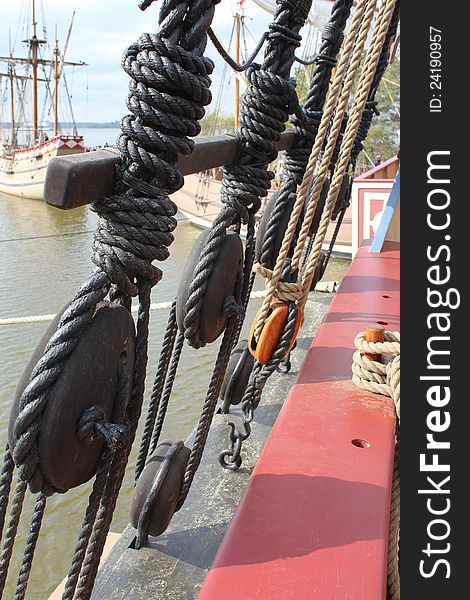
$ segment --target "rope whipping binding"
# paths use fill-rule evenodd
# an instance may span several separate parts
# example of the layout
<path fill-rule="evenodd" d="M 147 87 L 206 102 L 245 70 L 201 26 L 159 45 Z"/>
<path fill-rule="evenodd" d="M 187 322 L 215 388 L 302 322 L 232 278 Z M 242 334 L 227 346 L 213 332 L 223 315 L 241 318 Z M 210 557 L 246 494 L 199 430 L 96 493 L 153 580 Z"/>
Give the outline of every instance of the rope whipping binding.
<path fill-rule="evenodd" d="M 219 394 L 229 357 L 239 335 L 242 320 L 249 298 L 253 279 L 251 271 L 253 262 L 255 215 L 259 209 L 262 197 L 267 195 L 273 175 L 266 169 L 277 155 L 275 142 L 279 139 L 289 115 L 298 108 L 294 84 L 290 79 L 290 70 L 294 61 L 294 52 L 301 42 L 299 32 L 304 23 L 310 8 L 310 1 L 298 2 L 278 0 L 275 16 L 270 26 L 262 65 L 253 65 L 246 71 L 249 85 L 243 98 L 237 135 L 241 149 L 234 163 L 225 167 L 221 191 L 223 207 L 208 231 L 201 234 L 202 243 L 196 242 L 194 261 L 180 285 L 175 311 L 171 313 L 150 402 L 136 468 L 136 480 L 140 478 L 151 453 L 158 449 L 159 438 L 176 372 L 183 340 L 196 349 L 215 340 L 204 335 L 205 318 L 202 311 L 214 294 L 209 284 L 210 279 L 224 253 L 223 244 L 235 235 L 238 240 L 242 222 L 247 226 L 246 244 L 242 262 L 238 265 L 237 292 L 226 289 L 226 297 L 221 299 L 220 317 L 224 322 L 214 337 L 223 336 L 190 453 L 176 510 L 183 505 L 200 462 Z"/>
<path fill-rule="evenodd" d="M 106 311 L 121 315 L 129 311 L 132 297 L 137 297 L 139 301 L 132 363 L 125 369 L 119 361 L 114 366 L 116 386 L 112 417 L 104 410 L 86 410 L 71 438 L 82 435 L 85 443 L 96 444 L 103 449 L 89 479 L 96 476 L 63 598 L 89 598 L 141 411 L 146 366 L 150 297 L 151 288 L 161 279 L 161 271 L 151 263 L 155 260 L 165 260 L 169 254 L 177 208 L 168 196 L 182 186 L 183 178 L 175 167 L 178 154 L 190 154 L 194 145 L 190 138 L 199 133 L 199 121 L 211 99 L 209 87 L 213 63 L 203 55 L 217 0 L 195 1 L 167 0 L 160 9 L 158 33 L 142 35 L 125 53 L 122 66 L 131 79 L 127 104 L 131 114 L 123 118 L 118 145 L 123 163 L 113 195 L 95 204 L 92 209 L 100 215 L 93 244 L 96 269 L 63 311 L 30 370 L 12 413 L 9 445 L 5 453 L 0 485 L 0 510 L 2 530 L 6 526 L 0 557 L 0 596 L 2 598 L 27 486 L 33 494 L 38 494 L 15 594 L 15 600 L 25 596 L 47 496 L 67 490 L 51 481 L 51 465 L 44 462 L 41 429 L 47 417 L 48 402 L 59 379 L 70 374 L 67 370 L 87 334 Z M 8 503 L 16 466 L 17 476 L 13 496 Z M 154 0 L 146 0 L 139 5 L 144 11 Z M 129 335 L 134 336 L 133 325 Z"/>
<path fill-rule="evenodd" d="M 353 374 L 352 379 L 355 385 L 370 392 L 392 397 L 394 404 L 397 418 L 396 423 L 395 442 L 390 515 L 387 576 L 388 596 L 391 600 L 399 600 L 400 596 L 399 550 L 400 544 L 400 332 L 385 331 L 385 342 L 367 342 L 365 332 L 359 332 L 354 341 L 356 350 L 353 356 L 352 370 Z M 378 360 L 370 358 L 364 354 L 371 356 L 377 355 Z M 391 359 L 387 360 L 381 354 L 388 354 Z"/>
<path fill-rule="evenodd" d="M 350 160 L 350 150 L 345 151 L 340 134 L 342 129 L 350 92 L 362 58 L 363 49 L 375 9 L 375 2 L 358 3 L 329 94 L 308 164 L 277 259 L 274 272 L 259 265 L 255 266 L 256 271 L 267 277 L 267 294 L 257 321 L 254 336 L 258 336 L 271 309 L 272 298 L 290 299 L 286 292 L 302 298 L 297 303 L 302 310 L 310 290 L 312 279 L 318 264 L 319 254 L 313 259 L 303 261 L 308 274 L 301 283 L 292 283 L 292 276 L 299 268 L 300 258 L 325 180 L 327 171 L 331 166 L 335 151 L 343 160 L 342 171 L 335 172 L 323 214 L 320 222 L 319 241 L 316 234 L 310 248 L 316 251 L 321 248 L 345 172 L 343 158 L 347 157 L 346 168 Z M 259 394 L 254 395 L 254 380 L 258 389 L 264 387 L 265 379 L 260 377 L 261 367 L 255 365 L 242 405 L 244 417 L 243 430 L 236 432 L 233 424 L 230 433 L 231 447 L 221 455 L 221 464 L 227 468 L 237 469 L 239 465 L 240 440 L 248 437 L 253 408 L 259 401 Z M 369 67 L 375 82 L 380 81 L 384 69 L 382 60 L 381 73 L 377 74 L 377 59 L 388 54 L 389 45 L 395 35 L 398 22 L 398 6 L 391 21 L 393 6 L 389 5 L 386 11 L 382 8 L 376 20 L 376 28 L 381 26 L 379 33 L 374 33 L 375 46 L 373 50 L 369 46 L 365 66 L 372 55 L 374 63 Z M 302 216 L 302 227 L 291 262 L 287 259 L 295 236 L 297 224 L 300 218 L 317 162 L 322 151 L 322 164 L 316 174 L 311 197 L 306 212 Z M 345 127 L 345 132 L 356 141 L 367 133 L 367 129 L 358 132 L 356 111 L 356 123 Z M 370 82 L 362 78 L 359 85 L 366 86 L 360 89 L 370 93 Z M 287 276 L 291 281 L 280 281 Z M 328 140 L 324 149 L 325 139 L 328 133 Z M 250 394 L 252 398 L 251 407 L 249 400 Z"/>

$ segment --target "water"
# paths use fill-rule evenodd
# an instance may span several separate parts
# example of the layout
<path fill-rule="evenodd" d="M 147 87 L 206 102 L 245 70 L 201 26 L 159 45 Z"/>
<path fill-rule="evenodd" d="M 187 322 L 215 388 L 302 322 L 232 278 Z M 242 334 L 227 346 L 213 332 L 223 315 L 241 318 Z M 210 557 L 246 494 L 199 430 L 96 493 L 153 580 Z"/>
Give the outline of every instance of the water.
<path fill-rule="evenodd" d="M 37 201 L 0 195 L 0 279 L 3 285 L 0 300 L 0 318 L 56 312 L 70 300 L 76 290 L 92 270 L 91 243 L 96 217 L 87 207 L 64 212 Z M 45 600 L 67 573 L 90 491 L 90 484 L 85 484 L 63 495 L 56 495 L 49 499 L 42 533 L 38 546 L 27 598 Z M 162 439 L 183 439 L 190 433 L 198 419 L 217 349 L 217 344 L 196 351 L 185 348 L 168 413 Z M 0 447 L 5 447 L 11 400 L 23 369 L 48 324 L 34 323 L 0 327 Z M 176 230 L 170 258 L 161 266 L 165 276 L 152 292 L 152 302 L 173 300 L 177 289 L 178 279 L 188 254 L 200 231 L 188 223 L 180 223 Z M 166 311 L 153 311 L 151 317 L 149 364 L 146 386 L 147 391 L 151 388 L 167 317 Z M 133 468 L 136 453 L 134 448 L 112 525 L 112 531 L 120 531 L 128 524 L 128 506 L 132 494 Z M 349 261 L 332 259 L 324 280 L 340 279 Z M 26 537 L 29 526 L 27 518 L 31 514 L 32 500 L 29 496 L 17 538 L 19 552 Z M 113 144 L 117 131 L 110 130 L 94 130 L 96 145 Z M 260 304 L 260 300 L 253 300 L 246 319 L 245 334 Z M 13 577 L 9 582 L 4 597 L 12 599 L 15 582 Z M 19 559 L 17 551 L 11 570 L 12 575 L 18 573 Z"/>
<path fill-rule="evenodd" d="M 116 145 L 116 139 L 121 132 L 120 129 L 112 128 L 80 128 L 79 134 L 84 136 L 86 146 L 89 148 L 95 148 L 99 146 L 103 146 L 106 144 L 112 146 Z"/>

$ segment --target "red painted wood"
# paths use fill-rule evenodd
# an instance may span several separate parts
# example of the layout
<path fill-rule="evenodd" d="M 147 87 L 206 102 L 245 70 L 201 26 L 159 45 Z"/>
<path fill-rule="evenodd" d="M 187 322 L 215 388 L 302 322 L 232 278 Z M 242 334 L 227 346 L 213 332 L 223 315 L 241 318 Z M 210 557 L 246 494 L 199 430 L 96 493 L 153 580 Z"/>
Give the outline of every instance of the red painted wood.
<path fill-rule="evenodd" d="M 381 600 L 385 598 L 388 525 L 395 417 L 391 399 L 361 391 L 351 383 L 351 368 L 354 336 L 373 322 L 383 322 L 388 330 L 399 330 L 399 246 L 387 244 L 382 254 L 368 254 L 368 247 L 360 249 L 340 287 L 309 351 L 296 383 L 292 388 L 251 477 L 247 489 L 221 545 L 199 596 L 198 600 L 311 600 Z"/>

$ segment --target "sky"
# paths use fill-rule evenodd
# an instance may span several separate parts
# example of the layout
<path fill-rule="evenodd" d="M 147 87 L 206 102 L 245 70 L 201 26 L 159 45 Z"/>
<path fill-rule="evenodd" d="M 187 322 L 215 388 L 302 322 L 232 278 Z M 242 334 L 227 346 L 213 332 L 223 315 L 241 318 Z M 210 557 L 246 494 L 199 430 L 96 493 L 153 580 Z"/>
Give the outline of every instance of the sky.
<path fill-rule="evenodd" d="M 160 2 L 156 2 L 143 13 L 138 7 L 138 0 L 37 0 L 37 17 L 40 34 L 42 31 L 43 15 L 45 14 L 49 41 L 54 42 L 56 24 L 58 29 L 59 41 L 63 47 L 72 14 L 75 10 L 74 27 L 66 58 L 71 61 L 85 61 L 89 66 L 69 73 L 67 78 L 77 121 L 104 122 L 118 120 L 128 112 L 125 103 L 129 78 L 122 70 L 120 64 L 121 57 L 127 46 L 135 42 L 142 32 L 155 32 Z M 25 55 L 21 42 L 22 36 L 17 27 L 21 17 L 30 4 L 29 0 L 0 0 L 0 55 L 8 54 L 9 29 L 13 40 L 16 40 L 15 55 Z M 232 29 L 236 0 L 222 0 L 217 7 L 213 27 L 220 40 L 227 44 Z M 245 0 L 246 27 L 257 41 L 269 24 L 270 16 L 254 4 L 253 0 Z M 219 86 L 224 64 L 209 41 L 206 53 L 216 64 L 212 87 L 214 97 Z M 232 114 L 234 85 L 232 76 L 223 97 L 222 111 Z M 255 42 L 248 34 L 247 39 L 248 50 L 255 48 Z"/>

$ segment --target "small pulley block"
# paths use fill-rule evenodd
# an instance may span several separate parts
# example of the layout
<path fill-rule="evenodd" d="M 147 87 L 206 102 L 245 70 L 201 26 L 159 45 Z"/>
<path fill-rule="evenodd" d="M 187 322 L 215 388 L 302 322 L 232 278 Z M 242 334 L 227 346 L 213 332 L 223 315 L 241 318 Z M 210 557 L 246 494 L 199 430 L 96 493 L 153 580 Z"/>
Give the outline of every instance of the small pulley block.
<path fill-rule="evenodd" d="M 274 268 L 290 218 L 291 213 L 295 202 L 295 195 L 291 194 L 287 200 L 281 216 L 275 225 L 275 229 L 272 233 L 272 239 L 268 258 L 263 260 L 263 247 L 268 233 L 268 229 L 271 229 L 271 221 L 272 215 L 276 208 L 277 203 L 279 199 L 279 192 L 275 192 L 270 199 L 262 215 L 257 231 L 256 237 L 255 254 L 256 260 L 266 268 L 272 270 Z"/>
<path fill-rule="evenodd" d="M 287 320 L 289 308 L 287 303 L 274 298 L 270 307 L 271 311 L 265 321 L 257 342 L 254 335 L 258 318 L 258 313 L 255 318 L 251 328 L 248 345 L 249 351 L 260 364 L 267 364 L 271 359 L 273 354 L 281 339 Z M 295 343 L 303 318 L 302 311 L 296 307 L 296 323 L 292 339 L 287 349 L 281 358 L 287 356 Z"/>
<path fill-rule="evenodd" d="M 242 340 L 236 345 L 231 354 L 227 367 L 225 376 L 221 387 L 220 398 L 222 401 L 222 413 L 228 413 L 230 405 L 238 405 L 241 401 L 247 386 L 250 375 L 254 365 L 254 359 L 248 348 L 248 340 Z"/>
<path fill-rule="evenodd" d="M 133 527 L 137 529 L 136 549 L 140 548 L 146 543 L 148 535 L 157 536 L 162 534 L 166 529 L 176 509 L 183 483 L 184 475 L 191 451 L 182 441 L 176 442 L 165 441 L 160 443 L 149 459 L 138 480 L 132 497 L 130 511 L 130 521 Z"/>
<path fill-rule="evenodd" d="M 310 227 L 309 234 L 310 237 L 315 236 L 317 232 L 320 222 L 323 211 L 329 191 L 330 187 L 330 181 L 327 177 L 324 182 L 320 195 L 312 222 Z"/>
<path fill-rule="evenodd" d="M 238 233 L 231 231 L 226 231 L 208 277 L 206 288 L 202 302 L 199 316 L 198 331 L 201 346 L 216 340 L 224 330 L 227 322 L 227 310 L 226 303 L 231 297 L 236 303 L 240 303 L 243 278 L 243 246 Z M 185 320 L 187 313 L 187 303 L 190 293 L 190 288 L 194 278 L 194 274 L 210 234 L 212 230 L 207 230 L 200 234 L 189 256 L 183 272 L 177 294 L 176 315 L 179 330 L 183 333 L 186 329 Z M 193 345 L 189 337 L 188 342 Z"/>
<path fill-rule="evenodd" d="M 322 278 L 325 272 L 327 264 L 327 255 L 322 251 L 319 255 L 318 260 L 310 288 L 310 291 L 314 291 L 317 284 Z"/>
<path fill-rule="evenodd" d="M 92 407 L 97 407 L 105 421 L 113 422 L 116 409 L 122 414 L 130 397 L 133 381 L 134 349 L 135 332 L 133 319 L 128 311 L 120 305 L 102 301 L 97 307 L 94 315 L 82 333 L 76 346 L 67 359 L 61 373 L 47 394 L 47 403 L 41 415 L 39 435 L 36 442 L 40 468 L 46 481 L 60 493 L 86 482 L 95 475 L 105 441 L 99 435 L 90 441 L 79 437 L 78 430 L 83 415 Z M 44 335 L 24 371 L 15 393 L 9 421 L 9 443 L 11 448 L 16 447 L 15 422 L 19 413 L 22 394 L 29 383 L 33 370 L 40 359 L 62 316 L 65 308 L 57 316 Z M 120 406 L 115 402 L 119 394 Z"/>

